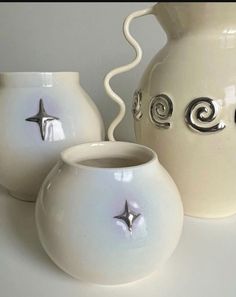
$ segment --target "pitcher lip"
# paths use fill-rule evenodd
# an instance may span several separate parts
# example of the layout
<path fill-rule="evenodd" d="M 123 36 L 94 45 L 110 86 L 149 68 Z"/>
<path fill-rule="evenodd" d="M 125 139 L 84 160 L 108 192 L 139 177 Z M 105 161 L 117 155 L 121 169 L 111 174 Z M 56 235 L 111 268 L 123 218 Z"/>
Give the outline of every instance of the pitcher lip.
<path fill-rule="evenodd" d="M 65 150 L 61 152 L 61 160 L 66 164 L 75 168 L 106 171 L 129 170 L 139 169 L 145 166 L 150 165 L 156 162 L 158 163 L 158 158 L 156 152 L 150 148 L 140 144 L 130 142 L 116 141 L 102 141 L 98 142 L 92 142 L 84 143 L 70 147 Z M 124 149 L 124 146 L 131 148 L 144 150 L 139 153 L 144 153 L 149 158 L 141 163 L 136 165 L 116 167 L 106 167 L 92 166 L 79 163 L 77 162 L 80 160 L 75 157 L 79 155 L 80 148 L 82 150 L 86 148 L 99 147 L 103 146 L 110 146 L 112 154 L 110 156 L 116 157 L 115 152 L 113 155 L 112 147 L 116 146 L 120 146 L 121 150 Z M 88 160 L 89 157 L 85 158 L 81 158 L 81 161 Z M 99 154 L 94 157 L 99 158 Z"/>
<path fill-rule="evenodd" d="M 189 34 L 192 36 L 200 34 L 212 35 L 214 31 L 217 36 L 225 35 L 229 29 L 235 29 L 236 25 L 235 10 L 236 7 L 234 2 L 211 2 L 195 1 L 183 2 L 159 2 L 153 5 L 153 13 L 166 33 L 168 39 L 180 39 L 184 34 Z"/>

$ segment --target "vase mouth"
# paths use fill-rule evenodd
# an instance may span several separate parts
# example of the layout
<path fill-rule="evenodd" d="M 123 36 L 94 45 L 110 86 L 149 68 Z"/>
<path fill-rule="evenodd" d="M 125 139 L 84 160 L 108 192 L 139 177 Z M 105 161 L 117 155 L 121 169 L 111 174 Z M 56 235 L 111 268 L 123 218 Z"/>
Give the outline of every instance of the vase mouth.
<path fill-rule="evenodd" d="M 0 85 L 2 86 L 17 87 L 52 87 L 59 84 L 64 82 L 68 82 L 79 83 L 79 72 L 65 71 L 45 72 L 41 72 L 26 71 L 22 72 L 0 72 Z"/>
<path fill-rule="evenodd" d="M 65 150 L 61 153 L 61 157 L 62 161 L 68 165 L 73 167 L 82 169 L 99 170 L 111 170 L 115 171 L 119 170 L 140 168 L 149 165 L 158 161 L 157 154 L 151 149 L 145 146 L 129 142 L 113 141 L 103 141 L 101 142 L 89 143 L 81 144 L 71 147 Z"/>

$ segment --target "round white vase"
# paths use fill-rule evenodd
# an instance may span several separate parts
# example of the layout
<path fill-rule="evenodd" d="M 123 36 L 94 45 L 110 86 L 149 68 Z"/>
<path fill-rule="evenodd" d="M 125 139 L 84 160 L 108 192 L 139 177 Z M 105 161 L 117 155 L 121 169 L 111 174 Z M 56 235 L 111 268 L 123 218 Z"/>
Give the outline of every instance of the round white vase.
<path fill-rule="evenodd" d="M 41 184 L 46 175 L 58 159 L 60 151 L 72 145 L 85 142 L 102 140 L 104 136 L 104 130 L 102 120 L 98 111 L 95 105 L 79 84 L 79 74 L 75 72 L 56 72 L 52 73 L 34 72 L 11 72 L 7 73 L 0 73 L 0 116 L 1 120 L 0 131 L 0 183 L 7 188 L 12 195 L 23 200 L 34 201 L 36 197 Z"/>
<path fill-rule="evenodd" d="M 170 176 L 158 161 L 156 154 L 152 150 L 140 145 L 121 142 L 101 142 L 97 143 L 84 144 L 70 148 L 62 152 L 60 161 L 56 164 L 43 183 L 36 202 L 36 220 L 39 237 L 44 249 L 53 261 L 64 271 L 78 279 L 94 283 L 112 285 L 130 282 L 144 277 L 158 269 L 170 256 L 178 243 L 182 229 L 183 219 L 183 212 L 181 200 L 177 189 Z"/>

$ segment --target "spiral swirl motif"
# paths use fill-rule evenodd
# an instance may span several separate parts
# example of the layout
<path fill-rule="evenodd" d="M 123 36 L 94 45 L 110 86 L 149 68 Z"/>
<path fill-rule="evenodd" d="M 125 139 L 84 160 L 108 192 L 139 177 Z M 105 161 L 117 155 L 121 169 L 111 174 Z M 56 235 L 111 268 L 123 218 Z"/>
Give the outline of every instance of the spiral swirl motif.
<path fill-rule="evenodd" d="M 139 119 L 140 121 L 143 115 L 142 111 L 141 110 L 142 97 L 142 93 L 140 89 L 138 90 L 136 90 L 134 94 L 133 99 L 132 111 L 134 119 L 138 121 Z"/>
<path fill-rule="evenodd" d="M 189 105 L 187 107 L 185 113 L 185 120 L 188 126 L 194 130 L 200 132 L 204 133 L 207 132 L 211 133 L 212 132 L 216 132 L 224 129 L 225 125 L 223 121 L 221 120 L 217 123 L 215 123 L 216 118 L 217 118 L 220 111 L 220 107 L 218 103 L 212 99 L 207 97 L 200 97 L 191 101 Z"/>
<path fill-rule="evenodd" d="M 150 103 L 150 118 L 152 122 L 153 123 L 158 127 L 167 129 L 171 127 L 171 124 L 169 120 L 171 118 L 173 111 L 173 105 L 172 101 L 168 96 L 164 94 L 160 94 L 152 98 L 151 102 Z"/>

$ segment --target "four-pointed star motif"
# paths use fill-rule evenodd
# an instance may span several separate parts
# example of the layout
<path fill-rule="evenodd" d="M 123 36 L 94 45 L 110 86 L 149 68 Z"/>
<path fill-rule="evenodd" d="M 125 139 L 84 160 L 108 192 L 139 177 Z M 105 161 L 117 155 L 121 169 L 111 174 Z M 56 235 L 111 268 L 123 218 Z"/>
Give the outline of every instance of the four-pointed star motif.
<path fill-rule="evenodd" d="M 132 229 L 134 221 L 141 215 L 140 213 L 138 214 L 133 211 L 132 212 L 129 208 L 128 202 L 126 199 L 124 211 L 119 215 L 115 216 L 114 218 L 121 220 L 127 225 L 128 230 L 132 233 Z"/>
<path fill-rule="evenodd" d="M 60 119 L 58 118 L 47 114 L 44 107 L 43 99 L 40 99 L 39 106 L 39 112 L 35 115 L 26 119 L 26 121 L 29 121 L 38 123 L 39 127 L 40 127 L 40 131 L 42 139 L 43 140 L 45 140 L 46 131 L 47 125 L 49 121 L 58 120 Z"/>

